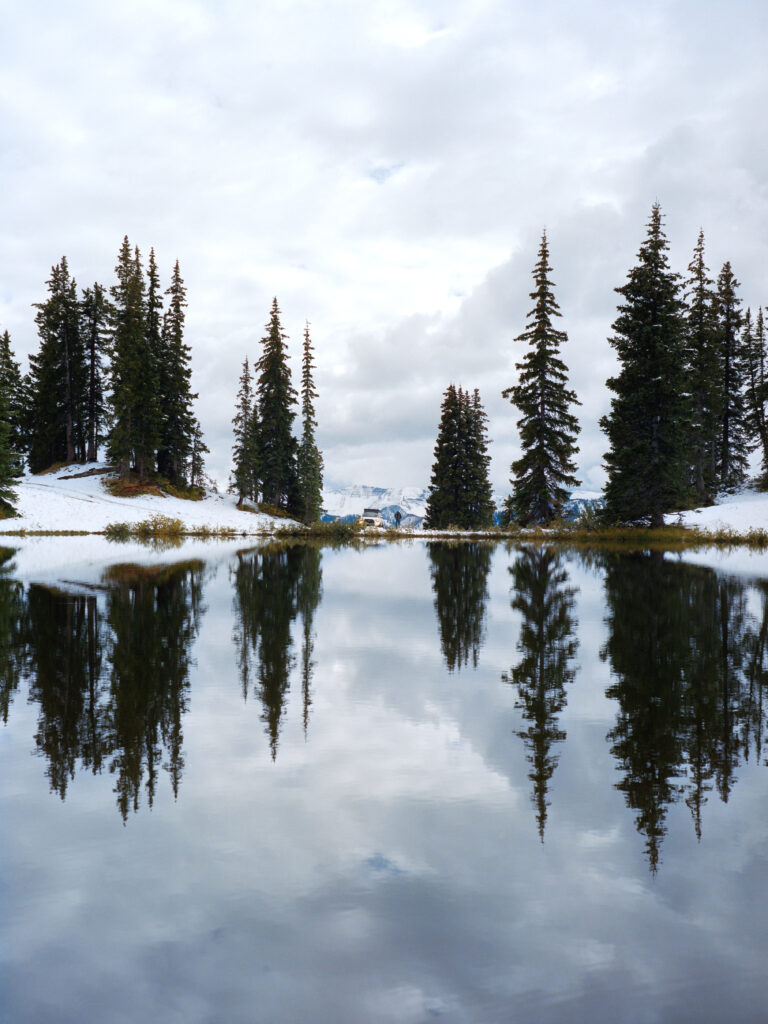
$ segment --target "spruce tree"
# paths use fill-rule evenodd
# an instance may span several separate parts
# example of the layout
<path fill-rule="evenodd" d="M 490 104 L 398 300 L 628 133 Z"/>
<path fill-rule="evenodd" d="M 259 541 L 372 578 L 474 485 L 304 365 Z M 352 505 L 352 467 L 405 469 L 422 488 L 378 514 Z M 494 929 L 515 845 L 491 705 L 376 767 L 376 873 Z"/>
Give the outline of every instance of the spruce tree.
<path fill-rule="evenodd" d="M 647 522 L 653 527 L 662 526 L 664 513 L 687 504 L 689 496 L 688 484 L 690 423 L 689 406 L 684 387 L 685 355 L 684 323 L 678 275 L 670 271 L 659 203 L 653 205 L 647 233 L 638 253 L 638 265 L 629 271 L 627 283 L 615 290 L 625 299 L 619 307 L 610 342 L 618 354 L 620 365 L 618 376 L 608 379 L 607 386 L 614 392 L 610 413 L 601 419 L 601 426 L 607 435 L 611 447 L 605 458 L 608 477 L 605 493 L 605 510 L 609 518 L 626 522 Z"/>
<path fill-rule="evenodd" d="M 183 483 L 186 469 L 195 439 L 195 418 L 191 404 L 198 396 L 191 392 L 191 350 L 184 340 L 186 292 L 180 273 L 179 264 L 176 260 L 170 286 L 167 290 L 168 307 L 163 320 L 160 350 L 161 437 L 158 453 L 158 469 L 175 484 Z"/>
<path fill-rule="evenodd" d="M 523 360 L 515 366 L 520 375 L 518 384 L 501 392 L 521 413 L 518 426 L 523 454 L 511 466 L 513 491 L 505 507 L 505 518 L 517 520 L 522 524 L 547 523 L 559 516 L 572 488 L 578 485 L 573 458 L 578 449 L 575 442 L 579 429 L 577 419 L 570 411 L 570 406 L 580 404 L 574 391 L 567 388 L 568 370 L 560 355 L 560 348 L 567 340 L 567 334 L 554 326 L 554 318 L 562 316 L 554 296 L 546 233 L 543 233 L 533 274 L 535 289 L 529 294 L 535 305 L 528 315 L 528 327 L 515 339 L 529 345 Z"/>
<path fill-rule="evenodd" d="M 468 527 L 478 529 L 490 527 L 493 523 L 495 509 L 489 475 L 491 458 L 488 453 L 487 418 L 478 389 L 474 389 L 471 396 L 468 392 L 464 393 L 462 416 L 465 423 L 464 458 L 464 486 L 465 520 Z"/>
<path fill-rule="evenodd" d="M 450 384 L 445 391 L 441 408 L 441 415 L 434 453 L 434 460 L 424 521 L 424 527 L 431 529 L 441 529 L 459 525 L 457 519 L 461 490 L 460 467 L 457 456 L 461 434 L 459 420 L 460 414 L 458 392 L 454 385 Z"/>
<path fill-rule="evenodd" d="M 701 230 L 688 268 L 689 274 L 685 286 L 686 303 L 685 326 L 686 361 L 688 384 L 691 400 L 691 480 L 701 504 L 711 503 L 717 491 L 717 469 L 722 400 L 722 373 L 714 287 L 704 260 L 704 236 Z"/>
<path fill-rule="evenodd" d="M 192 436 L 187 473 L 189 485 L 198 489 L 203 488 L 205 481 L 204 468 L 205 464 L 204 457 L 210 451 L 203 438 L 203 433 L 199 422 L 195 416 L 193 419 Z"/>
<path fill-rule="evenodd" d="M 745 356 L 741 335 L 741 329 L 743 320 L 740 308 L 741 304 L 737 291 L 740 286 L 733 273 L 730 262 L 726 262 L 718 277 L 717 285 L 716 308 L 718 324 L 718 340 L 722 370 L 722 395 L 718 475 L 720 486 L 730 491 L 741 486 L 746 478 L 750 445 L 745 405 Z"/>
<path fill-rule="evenodd" d="M 26 424 L 26 413 L 27 399 L 25 381 L 21 374 L 20 367 L 13 356 L 10 335 L 6 329 L 0 337 L 0 388 L 6 396 L 8 404 L 9 442 L 16 467 L 20 472 L 23 467 L 24 455 L 28 447 Z"/>
<path fill-rule="evenodd" d="M 116 464 L 121 475 L 125 475 L 133 466 L 142 481 L 154 471 L 156 450 L 159 438 L 159 417 L 156 354 L 152 349 L 147 333 L 147 309 L 142 267 L 138 248 L 133 251 L 126 235 L 121 246 L 116 269 L 117 284 L 111 288 L 112 304 L 111 348 L 112 352 L 111 380 L 112 427 L 110 432 L 108 452 L 110 460 Z"/>
<path fill-rule="evenodd" d="M 278 304 L 275 297 L 262 342 L 262 353 L 256 365 L 258 376 L 256 387 L 258 406 L 258 470 L 263 501 L 272 506 L 297 513 L 299 503 L 296 458 L 297 443 L 292 431 L 298 395 L 292 385 L 286 342 L 287 338 L 282 329 Z"/>
<path fill-rule="evenodd" d="M 258 455 L 255 442 L 256 432 L 254 426 L 257 416 L 253 393 L 252 378 L 247 356 L 245 357 L 240 378 L 236 404 L 236 413 L 233 419 L 234 432 L 233 461 L 233 485 L 238 497 L 238 507 L 247 499 L 256 500 L 258 484 Z"/>
<path fill-rule="evenodd" d="M 103 361 L 108 348 L 109 304 L 105 289 L 97 282 L 92 287 L 84 290 L 80 304 L 80 329 L 84 352 L 86 375 L 84 430 L 86 442 L 86 462 L 97 461 L 99 445 L 103 442 L 107 415 L 104 389 L 104 368 Z"/>
<path fill-rule="evenodd" d="M 75 280 L 70 275 L 67 261 L 65 257 L 53 268 L 47 284 L 49 295 L 45 302 L 36 304 L 37 313 L 35 318 L 41 342 L 39 352 L 30 357 L 32 396 L 30 451 L 30 468 L 36 472 L 55 462 L 85 460 L 83 420 L 85 384 L 85 365 L 79 319 L 79 307 Z"/>
<path fill-rule="evenodd" d="M 20 474 L 17 454 L 12 447 L 11 410 L 9 389 L 5 383 L 0 380 L 0 519 L 15 512 L 14 503 L 16 499 L 15 484 Z"/>
<path fill-rule="evenodd" d="M 472 395 L 450 384 L 444 394 L 424 523 L 425 527 L 435 529 L 454 527 L 465 529 L 481 529 L 492 525 L 494 507 L 488 473 L 490 458 L 487 453 L 486 417 L 477 390 Z"/>
<path fill-rule="evenodd" d="M 768 401 L 768 381 L 766 377 L 766 360 L 765 331 L 762 308 L 759 308 L 754 326 L 752 325 L 751 310 L 747 310 L 742 341 L 747 367 L 748 431 L 758 441 L 762 457 L 761 484 L 764 488 L 768 482 L 768 417 L 765 412 Z"/>
<path fill-rule="evenodd" d="M 312 373 L 313 366 L 312 349 L 308 322 L 305 327 L 303 347 L 301 397 L 302 434 L 297 453 L 297 465 L 299 492 L 300 516 L 307 525 L 320 519 L 322 500 L 322 480 L 323 462 L 322 455 L 317 446 L 315 433 L 317 425 L 315 416 L 314 401 L 318 394 L 314 384 Z"/>

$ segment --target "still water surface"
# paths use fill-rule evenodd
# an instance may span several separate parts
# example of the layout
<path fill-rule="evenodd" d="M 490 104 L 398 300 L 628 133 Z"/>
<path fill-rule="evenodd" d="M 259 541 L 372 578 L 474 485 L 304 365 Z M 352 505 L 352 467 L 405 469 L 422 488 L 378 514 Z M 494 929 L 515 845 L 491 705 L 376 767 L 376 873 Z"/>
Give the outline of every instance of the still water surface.
<path fill-rule="evenodd" d="M 357 550 L 299 546 L 207 555 L 155 566 L 103 565 L 95 582 L 17 580 L 15 554 L 6 552 L 0 587 L 0 1020 L 11 1022 L 331 1022 L 762 1021 L 768 1019 L 768 779 L 765 742 L 768 710 L 768 578 L 743 555 L 739 569 L 685 563 L 679 556 L 419 543 Z"/>

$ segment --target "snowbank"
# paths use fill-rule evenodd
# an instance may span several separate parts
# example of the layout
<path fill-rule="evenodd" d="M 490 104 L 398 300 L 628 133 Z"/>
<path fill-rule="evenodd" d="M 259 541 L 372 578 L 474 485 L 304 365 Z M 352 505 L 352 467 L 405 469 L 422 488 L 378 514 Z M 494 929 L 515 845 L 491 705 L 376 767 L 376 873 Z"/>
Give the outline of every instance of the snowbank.
<path fill-rule="evenodd" d="M 724 529 L 729 529 L 739 533 L 747 533 L 750 529 L 768 530 L 768 493 L 746 490 L 734 495 L 723 495 L 714 506 L 692 510 L 676 515 L 666 515 L 666 523 L 681 523 L 686 526 L 693 527 L 712 532 Z"/>
<path fill-rule="evenodd" d="M 104 475 L 76 476 L 93 466 L 69 466 L 56 473 L 40 476 L 25 474 L 16 489 L 19 517 L 0 521 L 0 534 L 19 531 L 84 531 L 94 533 L 103 532 L 108 525 L 117 522 L 135 524 L 156 515 L 160 515 L 181 520 L 191 529 L 206 527 L 212 530 L 226 529 L 242 534 L 262 534 L 271 532 L 277 525 L 285 525 L 285 521 L 263 514 L 237 509 L 234 495 L 209 494 L 198 502 L 169 497 L 145 496 L 133 498 L 113 497 L 104 489 Z"/>

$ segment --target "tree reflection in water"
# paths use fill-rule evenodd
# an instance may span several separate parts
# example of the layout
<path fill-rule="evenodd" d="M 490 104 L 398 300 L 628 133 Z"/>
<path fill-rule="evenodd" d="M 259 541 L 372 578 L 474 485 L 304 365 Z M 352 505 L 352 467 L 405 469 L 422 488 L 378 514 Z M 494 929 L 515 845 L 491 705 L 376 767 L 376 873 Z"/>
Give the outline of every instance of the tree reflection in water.
<path fill-rule="evenodd" d="M 517 648 L 523 658 L 503 679 L 517 687 L 518 699 L 517 703 L 527 727 L 516 734 L 524 741 L 530 766 L 529 779 L 533 785 L 532 797 L 540 838 L 543 843 L 549 802 L 548 789 L 560 756 L 553 752 L 553 746 L 566 740 L 566 732 L 559 727 L 558 716 L 567 705 L 566 686 L 573 681 L 576 670 L 574 663 L 578 645 L 575 633 L 576 623 L 573 612 L 576 589 L 569 586 L 569 578 L 562 554 L 552 548 L 526 548 L 519 551 L 515 563 L 509 568 L 513 578 L 512 607 L 523 616 Z"/>
<path fill-rule="evenodd" d="M 235 627 L 233 636 L 237 652 L 240 682 L 245 700 L 252 688 L 262 705 L 262 720 L 266 726 L 272 759 L 276 760 L 280 729 L 294 661 L 291 626 L 298 616 L 302 618 L 302 641 L 301 664 L 303 701 L 303 726 L 307 730 L 311 700 L 312 655 L 314 647 L 313 618 L 321 597 L 322 570 L 320 548 L 312 543 L 277 546 L 239 553 L 233 575 Z"/>
<path fill-rule="evenodd" d="M 11 703 L 25 670 L 27 625 L 26 620 L 26 604 L 23 583 L 7 578 L 5 574 L 13 567 L 14 550 L 0 547 L 0 717 L 5 725 L 7 721 Z"/>
<path fill-rule="evenodd" d="M 181 718 L 187 709 L 192 645 L 200 625 L 203 563 L 197 562 L 166 568 L 115 567 L 108 575 L 105 596 L 67 593 L 32 584 L 26 596 L 25 670 L 29 675 L 29 701 L 38 705 L 36 744 L 47 763 L 46 772 L 53 790 L 63 798 L 78 766 L 99 774 L 105 765 L 116 777 L 115 791 L 121 816 L 126 820 L 130 809 L 137 810 L 144 776 L 148 805 L 152 805 L 161 763 L 170 776 L 173 793 L 177 795 L 183 767 Z"/>
<path fill-rule="evenodd" d="M 747 583 L 705 569 L 670 561 L 660 552 L 603 556 L 608 614 L 609 638 L 601 654 L 610 663 L 615 680 L 606 693 L 620 704 L 617 722 L 608 737 L 623 776 L 618 786 L 636 815 L 636 827 L 646 838 L 646 851 L 652 873 L 658 869 L 668 806 L 683 798 L 691 812 L 697 837 L 701 837 L 701 810 L 712 788 L 727 802 L 742 760 L 761 757 L 765 721 L 766 637 L 768 630 L 768 590 L 762 581 L 755 589 L 761 605 L 756 615 Z"/>
<path fill-rule="evenodd" d="M 494 546 L 488 543 L 473 542 L 429 542 L 427 548 L 431 563 L 430 569 L 442 651 L 448 670 L 452 672 L 470 664 L 476 669 L 485 631 L 486 602 L 488 597 L 487 580 Z"/>

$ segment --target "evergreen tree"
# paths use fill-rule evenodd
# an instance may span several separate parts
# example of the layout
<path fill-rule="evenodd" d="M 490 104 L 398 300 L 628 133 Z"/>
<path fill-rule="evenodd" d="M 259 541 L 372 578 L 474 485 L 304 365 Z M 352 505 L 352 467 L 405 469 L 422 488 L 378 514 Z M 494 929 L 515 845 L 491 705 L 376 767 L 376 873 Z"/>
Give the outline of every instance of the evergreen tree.
<path fill-rule="evenodd" d="M 718 339 L 722 369 L 722 394 L 720 445 L 718 468 L 719 484 L 726 489 L 738 488 L 746 478 L 750 445 L 748 436 L 744 394 L 745 376 L 745 356 L 741 338 L 742 316 L 740 308 L 741 300 L 737 294 L 739 283 L 733 274 L 730 262 L 726 262 L 718 277 L 717 285 L 716 308 L 718 323 Z"/>
<path fill-rule="evenodd" d="M 465 422 L 464 463 L 465 521 L 470 528 L 486 528 L 492 525 L 495 509 L 489 475 L 491 458 L 488 453 L 487 418 L 478 389 L 474 389 L 470 397 L 469 392 L 464 393 L 462 415 Z"/>
<path fill-rule="evenodd" d="M 11 411 L 9 393 L 6 385 L 0 380 L 0 518 L 13 513 L 16 496 L 14 486 L 20 474 L 18 458 L 12 447 Z"/>
<path fill-rule="evenodd" d="M 199 422 L 195 416 L 193 423 L 192 438 L 187 474 L 190 486 L 202 489 L 205 481 L 204 466 L 204 456 L 210 451 L 205 443 Z"/>
<path fill-rule="evenodd" d="M 112 425 L 109 437 L 108 457 L 116 464 L 121 475 L 125 475 L 133 467 L 142 481 L 154 471 L 156 450 L 159 438 L 159 417 L 156 354 L 152 349 L 147 332 L 147 305 L 139 249 L 132 251 L 127 235 L 121 246 L 116 269 L 117 284 L 111 288 L 112 304 L 111 348 L 112 352 L 111 382 Z"/>
<path fill-rule="evenodd" d="M 21 374 L 20 367 L 13 356 L 10 335 L 6 329 L 0 337 L 0 389 L 6 397 L 8 406 L 7 413 L 9 428 L 9 443 L 16 468 L 20 471 L 23 467 L 24 455 L 28 447 L 26 426 L 27 400 L 25 381 Z"/>
<path fill-rule="evenodd" d="M 160 350 L 161 437 L 158 453 L 158 469 L 175 484 L 183 483 L 192 447 L 195 442 L 195 428 L 196 420 L 191 405 L 198 396 L 191 392 L 191 349 L 184 341 L 186 290 L 176 261 L 170 286 L 167 290 L 168 307 L 163 320 Z"/>
<path fill-rule="evenodd" d="M 700 503 L 711 503 L 717 490 L 717 469 L 722 400 L 722 375 L 714 287 L 704 260 L 704 234 L 700 231 L 691 262 L 686 287 L 687 304 L 685 334 L 688 387 L 691 397 L 691 479 Z"/>
<path fill-rule="evenodd" d="M 768 417 L 765 412 L 768 401 L 768 381 L 766 377 L 766 342 L 762 308 L 759 307 L 755 323 L 752 327 L 751 310 L 747 311 L 742 342 L 746 357 L 747 373 L 748 432 L 759 442 L 762 459 L 762 470 L 761 475 L 763 488 L 768 484 Z"/>
<path fill-rule="evenodd" d="M 578 449 L 575 442 L 579 429 L 577 419 L 570 411 L 570 406 L 580 404 L 574 391 L 567 388 L 568 370 L 560 355 L 560 348 L 567 340 L 567 334 L 554 326 L 554 318 L 562 316 L 553 292 L 547 238 L 544 232 L 533 273 L 535 288 L 530 297 L 535 304 L 528 316 L 529 326 L 515 339 L 529 345 L 523 360 L 515 366 L 520 375 L 518 384 L 501 392 L 521 413 L 518 426 L 523 454 L 511 467 L 513 491 L 506 505 L 506 517 L 526 525 L 532 522 L 547 523 L 559 516 L 571 489 L 578 485 L 573 458 Z"/>
<path fill-rule="evenodd" d="M 647 235 L 638 252 L 638 265 L 629 272 L 627 283 L 616 290 L 623 298 L 610 343 L 616 350 L 621 364 L 619 374 L 606 382 L 613 395 L 610 413 L 601 419 L 601 426 L 608 436 L 610 449 L 606 456 L 608 480 L 605 490 L 605 510 L 610 518 L 627 522 L 645 521 L 654 527 L 662 526 L 664 513 L 687 503 L 689 494 L 687 481 L 690 463 L 688 448 L 690 423 L 689 405 L 684 386 L 685 355 L 684 328 L 678 275 L 670 270 L 667 255 L 668 243 L 663 231 L 661 210 L 657 202 L 652 209 Z"/>
<path fill-rule="evenodd" d="M 80 329 L 76 284 L 70 275 L 67 261 L 64 256 L 60 263 L 52 268 L 51 276 L 47 283 L 49 295 L 45 302 L 37 304 L 36 322 L 41 343 L 39 352 L 31 356 L 30 468 L 36 472 L 55 462 L 85 460 L 85 442 L 83 418 L 85 383 L 85 361 Z"/>
<path fill-rule="evenodd" d="M 84 432 L 86 440 L 86 462 L 97 461 L 99 444 L 103 443 L 107 414 L 104 392 L 104 371 L 103 360 L 108 348 L 109 303 L 104 288 L 95 282 L 93 287 L 84 289 L 80 305 L 80 331 L 83 345 L 86 370 L 86 380 L 84 422 Z"/>
<path fill-rule="evenodd" d="M 256 365 L 258 376 L 256 387 L 258 406 L 258 470 L 263 501 L 272 506 L 296 513 L 299 501 L 296 459 L 297 443 L 292 433 L 292 427 L 295 416 L 293 408 L 297 403 L 297 393 L 292 385 L 286 343 L 287 337 L 282 330 L 279 308 L 275 297 L 262 343 L 262 353 Z"/>
<path fill-rule="evenodd" d="M 238 495 L 238 507 L 246 499 L 256 500 L 258 484 L 258 454 L 255 442 L 256 436 L 255 424 L 257 420 L 257 411 L 254 399 L 249 362 L 246 355 L 240 377 L 235 416 L 233 420 L 234 432 L 233 461 L 233 479 L 234 489 Z"/>
<path fill-rule="evenodd" d="M 307 525 L 320 519 L 322 500 L 322 482 L 323 462 L 322 455 L 317 446 L 315 434 L 317 423 L 315 418 L 314 399 L 318 398 L 312 375 L 313 363 L 312 348 L 308 322 L 305 327 L 303 347 L 301 397 L 302 434 L 297 453 L 297 467 L 299 488 L 300 516 Z"/>
<path fill-rule="evenodd" d="M 486 425 L 487 420 L 477 389 L 472 395 L 451 384 L 446 390 L 441 408 L 441 418 L 434 454 L 435 455 L 424 523 L 428 528 L 443 529 L 452 526 L 464 529 L 481 529 L 492 525 L 494 507 L 488 474 L 490 461 Z"/>
<path fill-rule="evenodd" d="M 434 453 L 434 460 L 424 522 L 424 526 L 431 529 L 443 529 L 452 525 L 458 525 L 455 518 L 458 512 L 461 490 L 458 458 L 457 458 L 460 436 L 458 391 L 451 383 L 445 391 L 441 408 L 441 416 Z"/>

